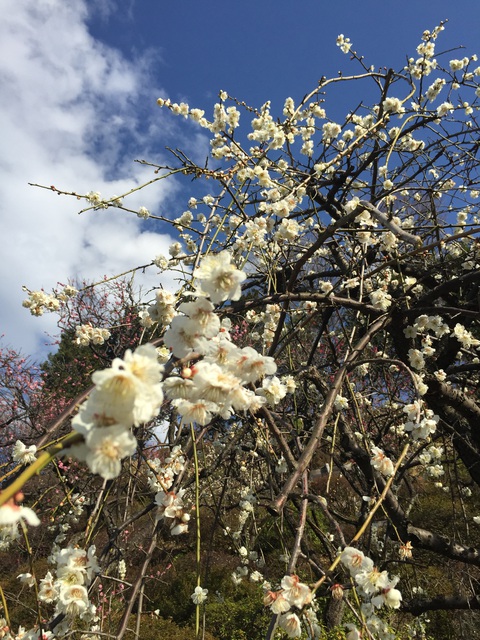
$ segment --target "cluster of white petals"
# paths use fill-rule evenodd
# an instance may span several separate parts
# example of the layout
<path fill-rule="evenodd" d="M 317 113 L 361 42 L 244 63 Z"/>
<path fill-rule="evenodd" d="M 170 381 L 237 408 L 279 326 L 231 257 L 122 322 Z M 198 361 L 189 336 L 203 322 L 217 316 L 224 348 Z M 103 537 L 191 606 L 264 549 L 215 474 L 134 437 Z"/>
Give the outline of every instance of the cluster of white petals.
<path fill-rule="evenodd" d="M 30 313 L 35 316 L 39 316 L 43 315 L 44 311 L 48 311 L 52 312 L 57 311 L 60 307 L 61 302 L 57 297 L 51 294 L 48 294 L 43 291 L 30 291 L 27 299 L 22 302 L 22 306 L 29 309 Z"/>
<path fill-rule="evenodd" d="M 64 548 L 55 548 L 48 560 L 55 565 L 54 573 L 48 571 L 44 578 L 39 581 L 38 588 L 39 601 L 56 604 L 54 615 L 57 621 L 55 628 L 55 637 L 63 637 L 69 633 L 73 620 L 78 617 L 92 628 L 90 625 L 98 620 L 96 606 L 89 601 L 88 587 L 100 570 L 96 557 L 96 549 L 93 545 L 87 550 L 72 546 Z"/>
<path fill-rule="evenodd" d="M 104 344 L 105 341 L 109 339 L 111 335 L 108 329 L 97 327 L 92 327 L 92 325 L 87 323 L 76 327 L 76 337 L 75 342 L 82 346 L 88 346 L 89 344 L 100 345 Z"/>
<path fill-rule="evenodd" d="M 12 454 L 12 458 L 14 462 L 19 462 L 26 465 L 30 464 L 36 460 L 36 456 L 37 448 L 34 444 L 27 447 L 21 440 L 17 440 L 13 448 Z"/>
<path fill-rule="evenodd" d="M 300 611 L 306 606 L 312 603 L 313 595 L 308 585 L 302 583 L 297 575 L 286 575 L 282 579 L 280 584 L 281 588 L 275 592 L 267 588 L 264 598 L 264 602 L 265 606 L 269 606 L 273 614 L 281 614 L 278 619 L 279 627 L 283 629 L 289 637 L 300 637 L 302 633 L 301 620 L 295 611 L 290 610 L 293 608 Z M 310 610 L 310 617 L 315 617 L 314 611 Z"/>
<path fill-rule="evenodd" d="M 356 585 L 358 593 L 362 600 L 362 610 L 366 626 L 371 631 L 376 631 L 380 637 L 390 638 L 389 631 L 385 621 L 376 615 L 375 611 L 385 606 L 396 610 L 401 606 L 402 596 L 399 590 L 395 588 L 398 581 L 397 577 L 391 578 L 386 571 L 379 571 L 374 565 L 373 561 L 360 550 L 353 547 L 345 547 L 340 556 L 341 563 L 347 568 Z M 351 622 L 348 627 L 350 630 L 346 638 L 362 637 L 360 632 Z"/>
<path fill-rule="evenodd" d="M 371 450 L 372 457 L 371 462 L 372 466 L 384 476 L 388 477 L 392 475 L 394 471 L 394 467 L 393 463 L 390 458 L 386 456 L 383 450 L 375 446 Z"/>
<path fill-rule="evenodd" d="M 227 251 L 223 251 L 215 255 L 208 255 L 203 258 L 200 266 L 194 270 L 193 277 L 201 281 L 201 288 L 204 294 L 210 297 L 211 301 L 215 304 L 228 300 L 238 300 L 241 295 L 241 284 L 246 278 L 246 274 L 242 271 L 236 268 L 232 263 L 232 255 Z"/>
<path fill-rule="evenodd" d="M 86 462 L 91 471 L 99 474 L 106 479 L 111 479 L 120 475 L 122 458 L 133 455 L 136 448 L 136 440 L 131 430 L 132 426 L 148 422 L 156 416 L 163 401 L 163 393 L 161 385 L 162 367 L 158 361 L 156 348 L 148 343 L 137 348 L 135 352 L 127 351 L 124 359 L 116 358 L 112 363 L 111 368 L 95 372 L 92 376 L 95 388 L 72 421 L 72 428 L 83 436 L 84 442 L 73 447 L 70 451 L 78 459 Z"/>

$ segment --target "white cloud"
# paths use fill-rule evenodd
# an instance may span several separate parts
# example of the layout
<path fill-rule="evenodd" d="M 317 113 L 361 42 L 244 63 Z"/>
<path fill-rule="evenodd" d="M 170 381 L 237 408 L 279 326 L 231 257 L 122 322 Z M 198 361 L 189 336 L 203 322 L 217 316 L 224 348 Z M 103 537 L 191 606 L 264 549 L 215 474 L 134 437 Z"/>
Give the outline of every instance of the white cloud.
<path fill-rule="evenodd" d="M 110 199 L 153 177 L 150 170 L 132 162 L 133 157 L 148 157 L 150 140 L 145 131 L 159 130 L 156 121 L 148 122 L 145 105 L 157 92 L 152 86 L 148 58 L 126 59 L 121 52 L 92 39 L 87 26 L 89 2 L 82 0 L 3 0 L 0 27 L 0 119 L 2 123 L 3 154 L 0 159 L 2 259 L 0 286 L 0 334 L 4 333 L 6 343 L 26 353 L 36 352 L 45 331 L 55 334 L 55 317 L 32 318 L 20 305 L 25 296 L 20 286 L 49 291 L 58 282 L 76 276 L 94 280 L 149 262 L 158 254 L 168 252 L 169 237 L 150 232 L 142 232 L 141 222 L 136 216 L 117 210 L 78 212 L 87 203 L 31 187 L 27 183 L 54 184 L 57 188 L 84 194 L 94 189 Z M 167 196 L 172 194 L 172 184 L 163 181 L 144 192 L 135 194 L 125 204 L 135 210 L 142 205 L 157 212 Z M 153 284 L 156 273 L 152 271 L 149 285 Z M 154 141 L 157 148 L 163 144 L 158 139 Z M 143 87 L 150 87 L 151 93 L 146 94 Z"/>

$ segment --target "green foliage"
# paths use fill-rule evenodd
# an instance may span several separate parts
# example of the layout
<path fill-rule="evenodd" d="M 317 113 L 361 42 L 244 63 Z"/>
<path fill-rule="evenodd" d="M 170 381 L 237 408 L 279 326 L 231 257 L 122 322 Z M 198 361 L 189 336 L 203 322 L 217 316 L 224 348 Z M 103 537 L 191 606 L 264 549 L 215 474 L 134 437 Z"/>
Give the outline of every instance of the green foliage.
<path fill-rule="evenodd" d="M 261 588 L 253 583 L 244 582 L 237 587 L 225 581 L 223 593 L 217 597 L 213 594 L 212 598 L 206 604 L 207 629 L 214 630 L 219 640 L 263 640 L 271 618 L 269 610 L 263 605 Z"/>
<path fill-rule="evenodd" d="M 48 355 L 47 359 L 41 366 L 44 382 L 45 391 L 55 394 L 60 391 L 63 399 L 70 400 L 91 386 L 91 375 L 94 371 L 102 366 L 102 360 L 94 351 L 79 345 L 75 342 L 75 332 L 72 328 L 62 332 L 57 352 Z"/>
<path fill-rule="evenodd" d="M 153 614 L 143 614 L 141 622 L 141 634 L 140 636 L 142 640 L 194 640 L 195 636 L 195 628 L 191 626 L 180 626 L 170 619 L 165 619 Z M 216 640 L 218 638 L 207 631 L 201 635 L 203 640 Z M 134 629 L 136 625 L 137 619 L 137 615 L 132 615 L 128 625 L 129 629 Z M 134 640 L 139 637 L 133 631 L 129 631 L 125 635 L 126 640 Z M 110 633 L 115 633 L 117 620 L 110 622 Z"/>

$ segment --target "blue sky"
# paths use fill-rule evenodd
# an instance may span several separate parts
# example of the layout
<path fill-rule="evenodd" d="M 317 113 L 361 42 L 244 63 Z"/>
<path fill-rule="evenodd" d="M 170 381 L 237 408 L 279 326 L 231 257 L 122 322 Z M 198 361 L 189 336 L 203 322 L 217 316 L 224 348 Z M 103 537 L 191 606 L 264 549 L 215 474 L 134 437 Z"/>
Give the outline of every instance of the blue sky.
<path fill-rule="evenodd" d="M 350 0 L 325 1 L 319 0 L 220 0 L 169 2 L 154 0 L 137 0 L 127 13 L 115 11 L 104 21 L 96 19 L 90 23 L 92 33 L 112 46 L 121 48 L 124 53 L 154 49 L 159 60 L 155 67 L 159 82 L 169 90 L 171 99 L 178 100 L 185 97 L 200 108 L 208 108 L 221 88 L 238 98 L 259 105 L 267 100 L 282 102 L 287 95 L 298 98 L 314 85 L 322 75 L 332 76 L 341 68 L 346 72 L 349 68 L 335 44 L 336 35 L 343 33 L 352 40 L 354 49 L 363 55 L 369 64 L 399 68 L 404 64 L 406 54 L 414 55 L 423 29 L 431 29 L 444 19 L 449 21 L 438 50 L 464 45 L 472 53 L 480 42 L 480 4 L 475 0 L 445 1 L 405 0 L 401 2 L 365 0 L 361 2 Z"/>
<path fill-rule="evenodd" d="M 0 27 L 0 117 L 4 149 L 0 161 L 0 230 L 4 239 L 0 282 L 0 334 L 5 334 L 4 342 L 27 353 L 39 354 L 46 341 L 45 332 L 55 333 L 55 317 L 32 318 L 22 306 L 22 285 L 49 290 L 59 281 L 78 276 L 93 280 L 151 261 L 156 255 L 167 252 L 170 240 L 162 229 L 143 224 L 136 216 L 94 211 L 78 217 L 79 202 L 27 186 L 30 181 L 82 193 L 94 190 L 109 198 L 151 178 L 151 174 L 132 160 L 142 157 L 160 163 L 166 161 L 165 144 L 187 149 L 199 159 L 208 151 L 208 140 L 190 124 L 174 118 L 157 107 L 156 97 L 167 97 L 204 109 L 209 117 L 220 88 L 256 107 L 271 99 L 273 113 L 280 113 L 287 95 L 299 100 L 323 76 L 359 71 L 335 45 L 337 34 L 344 33 L 370 66 L 400 68 L 414 52 L 424 29 L 431 29 L 443 19 L 449 20 L 437 44 L 437 53 L 464 44 L 465 52 L 447 53 L 444 60 L 480 52 L 480 4 L 479 0 L 378 2 L 284 0 L 196 1 L 130 0 L 3 0 Z M 185 210 L 188 197 L 175 182 L 163 182 L 131 199 L 131 207 L 146 206 L 152 211 L 173 217 Z M 366 97 L 360 83 L 329 105 L 329 115 L 340 118 Z M 151 287 L 159 281 L 156 272 L 147 273 L 142 286 Z"/>

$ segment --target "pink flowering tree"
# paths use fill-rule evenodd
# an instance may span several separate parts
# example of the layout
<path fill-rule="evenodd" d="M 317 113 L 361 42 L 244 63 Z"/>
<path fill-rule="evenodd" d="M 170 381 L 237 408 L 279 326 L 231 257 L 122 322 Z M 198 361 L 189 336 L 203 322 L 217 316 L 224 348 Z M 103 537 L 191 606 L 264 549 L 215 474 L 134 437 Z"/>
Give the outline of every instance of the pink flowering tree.
<path fill-rule="evenodd" d="M 372 70 L 343 35 L 336 43 L 349 60 L 348 72 L 324 79 L 298 102 L 288 97 L 283 105 L 246 106 L 222 91 L 210 117 L 199 109 L 162 98 L 157 103 L 210 137 L 210 162 L 199 165 L 177 150 L 169 166 L 152 166 L 155 180 L 184 175 L 186 196 L 172 225 L 178 236 L 168 252 L 139 267 L 158 271 L 158 286 L 136 315 L 139 328 L 91 373 L 91 386 L 57 417 L 57 424 L 69 422 L 69 433 L 33 451 L 20 441 L 12 455 L 20 471 L 4 483 L 0 521 L 3 549 L 19 544 L 19 531 L 26 537 L 30 571 L 20 579 L 35 592 L 36 612 L 28 637 L 124 637 L 130 632 L 139 637 L 169 614 L 156 595 L 180 565 L 177 556 L 188 553 L 192 571 L 187 596 L 195 636 L 228 637 L 214 621 L 219 600 L 233 608 L 228 589 L 249 589 L 263 614 L 264 626 L 254 631 L 251 620 L 240 629 L 256 638 L 292 637 L 327 638 L 332 628 L 348 638 L 452 637 L 453 629 L 434 613 L 449 611 L 465 637 L 476 637 L 480 567 L 479 309 L 480 291 L 478 119 L 480 67 L 475 56 L 451 58 L 434 53 L 443 26 L 424 32 L 416 51 L 399 70 Z M 49 572 L 37 570 L 33 548 L 53 466 L 60 479 L 59 500 L 51 504 Z M 66 314 L 80 345 L 100 345 L 108 339 L 96 297 L 85 311 Z M 144 207 L 135 212 L 124 198 L 64 192 L 85 200 L 87 208 L 116 209 L 161 223 L 169 221 Z M 66 288 L 49 294 L 31 291 L 24 305 L 33 313 L 56 312 L 79 293 Z M 355 102 L 347 114 L 334 111 L 335 94 L 346 83 L 355 85 Z M 176 291 L 162 287 L 165 271 L 175 271 L 180 283 Z M 228 567 L 228 583 L 214 580 L 216 558 Z M 34 511 L 22 493 L 37 483 Z M 11 627 L 5 598 L 5 627 Z"/>

